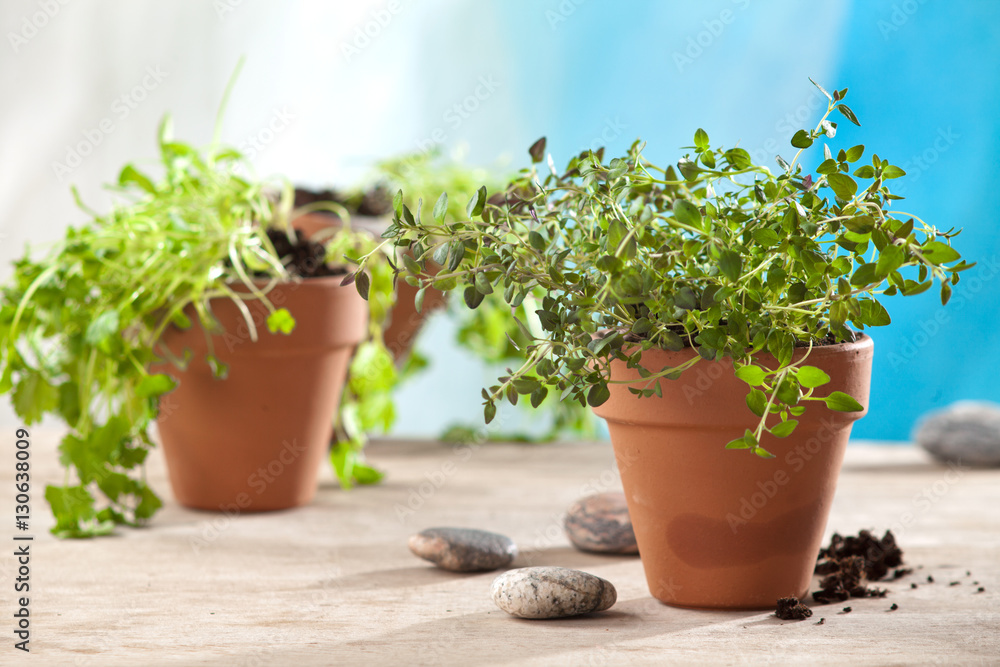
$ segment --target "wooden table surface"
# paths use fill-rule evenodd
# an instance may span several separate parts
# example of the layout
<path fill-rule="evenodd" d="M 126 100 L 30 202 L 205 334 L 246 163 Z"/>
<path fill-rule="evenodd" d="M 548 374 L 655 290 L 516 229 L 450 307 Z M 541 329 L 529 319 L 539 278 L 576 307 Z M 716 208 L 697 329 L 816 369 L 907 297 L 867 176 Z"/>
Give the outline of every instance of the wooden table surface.
<path fill-rule="evenodd" d="M 34 428 L 32 443 L 33 498 L 30 657 L 12 647 L 15 564 L 10 547 L 0 562 L 5 644 L 0 650 L 0 664 L 71 665 L 386 665 L 861 664 L 1000 664 L 1000 470 L 949 469 L 930 463 L 918 449 L 856 443 L 849 449 L 829 527 L 844 533 L 894 527 L 909 565 L 920 568 L 914 576 L 889 585 L 889 599 L 851 600 L 852 614 L 838 613 L 842 605 L 819 607 L 808 622 L 781 622 L 767 612 L 712 612 L 669 608 L 649 596 L 638 558 L 588 555 L 572 549 L 561 529 L 562 513 L 580 495 L 621 488 L 608 443 L 539 445 L 497 444 L 456 448 L 433 442 L 378 441 L 370 447 L 370 459 L 389 473 L 383 485 L 346 492 L 338 488 L 327 471 L 314 504 L 295 511 L 230 517 L 181 509 L 171 499 L 160 452 L 151 455 L 148 475 L 167 503 L 149 527 L 95 540 L 63 541 L 46 534 L 52 522 L 42 495 L 43 484 L 63 479 L 54 448 L 60 432 Z M 496 573 L 458 575 L 438 570 L 408 553 L 406 537 L 424 528 L 441 525 L 478 527 L 508 534 L 523 551 L 514 565 L 557 565 L 583 569 L 610 580 L 617 587 L 619 602 L 606 613 L 554 621 L 520 621 L 496 609 L 487 592 Z M 1 437 L 0 505 L 9 518 L 13 515 L 14 428 Z M 3 539 L 10 545 L 15 532 L 12 519 Z M 977 594 L 973 579 L 987 590 Z"/>

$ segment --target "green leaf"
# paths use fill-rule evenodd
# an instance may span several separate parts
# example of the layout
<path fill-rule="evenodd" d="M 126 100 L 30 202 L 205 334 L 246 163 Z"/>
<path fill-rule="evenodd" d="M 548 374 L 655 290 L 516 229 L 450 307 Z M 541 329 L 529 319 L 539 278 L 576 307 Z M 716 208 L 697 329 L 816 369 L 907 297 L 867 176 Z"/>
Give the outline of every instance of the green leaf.
<path fill-rule="evenodd" d="M 845 393 L 840 391 L 834 391 L 827 397 L 823 399 L 829 409 L 842 412 L 859 412 L 865 409 L 857 400 Z"/>
<path fill-rule="evenodd" d="M 864 287 L 875 283 L 880 282 L 876 275 L 876 263 L 866 263 L 857 268 L 850 280 L 851 284 L 856 287 Z"/>
<path fill-rule="evenodd" d="M 799 129 L 793 136 L 791 140 L 791 146 L 802 149 L 808 148 L 813 144 L 813 140 L 805 130 Z"/>
<path fill-rule="evenodd" d="M 736 281 L 740 277 L 742 270 L 742 258 L 740 254 L 732 250 L 727 250 L 721 251 L 719 262 L 720 271 L 728 278 L 732 281 Z"/>
<path fill-rule="evenodd" d="M 610 392 L 606 384 L 602 382 L 598 384 L 593 385 L 588 392 L 587 397 L 587 403 L 592 407 L 598 407 L 607 401 L 610 397 Z"/>
<path fill-rule="evenodd" d="M 854 113 L 848 106 L 843 104 L 839 104 L 836 108 L 845 117 L 851 122 L 857 126 L 861 125 Z"/>
<path fill-rule="evenodd" d="M 845 174 L 839 173 L 827 175 L 827 181 L 839 199 L 847 201 L 852 199 L 857 191 L 858 187 L 853 178 Z"/>
<path fill-rule="evenodd" d="M 952 291 L 950 284 L 944 281 L 941 286 L 941 301 L 942 305 L 947 305 L 951 297 Z"/>
<path fill-rule="evenodd" d="M 678 221 L 689 226 L 701 229 L 703 220 L 702 215 L 697 207 L 686 200 L 682 199 L 678 199 L 674 201 L 672 209 L 675 217 Z"/>
<path fill-rule="evenodd" d="M 463 292 L 463 298 L 467 307 L 474 310 L 482 303 L 485 297 L 485 293 L 481 291 L 471 284 L 465 288 Z"/>
<path fill-rule="evenodd" d="M 145 398 L 153 396 L 158 396 L 168 392 L 175 388 L 177 384 L 175 380 L 168 375 L 160 373 L 156 374 L 147 375 L 140 381 L 135 390 L 135 395 L 141 398 Z"/>
<path fill-rule="evenodd" d="M 532 163 L 539 163 L 544 159 L 546 144 L 546 138 L 542 137 L 532 144 L 528 151 L 531 158 Z"/>
<path fill-rule="evenodd" d="M 543 252 L 547 249 L 548 245 L 543 236 L 537 230 L 531 230 L 528 235 L 529 245 L 535 250 L 539 252 Z"/>
<path fill-rule="evenodd" d="M 858 215 L 843 221 L 844 226 L 851 231 L 858 234 L 869 234 L 875 227 L 875 221 L 870 215 Z"/>
<path fill-rule="evenodd" d="M 750 155 L 745 149 L 739 148 L 728 149 L 724 154 L 726 159 L 732 167 L 738 170 L 742 170 L 750 168 L 752 165 L 752 159 Z"/>
<path fill-rule="evenodd" d="M 798 420 L 788 420 L 779 423 L 769 429 L 770 433 L 776 437 L 781 438 L 787 437 L 793 433 L 798 424 Z"/>
<path fill-rule="evenodd" d="M 752 389 L 748 394 L 745 400 L 747 405 L 752 412 L 759 417 L 763 417 L 767 402 L 767 398 L 763 391 L 756 389 Z"/>
<path fill-rule="evenodd" d="M 798 368 L 795 373 L 796 379 L 802 387 L 809 388 L 815 388 L 827 384 L 831 379 L 828 374 L 818 367 L 805 365 Z"/>
<path fill-rule="evenodd" d="M 854 162 L 858 160 L 863 156 L 864 150 L 864 145 L 857 145 L 852 147 L 847 150 L 845 158 L 847 162 Z"/>
<path fill-rule="evenodd" d="M 755 229 L 752 234 L 754 239 L 757 243 L 767 247 L 770 247 L 778 244 L 780 239 L 776 232 L 767 228 Z"/>
<path fill-rule="evenodd" d="M 146 176 L 129 164 L 124 167 L 119 176 L 119 186 L 126 186 L 133 183 L 146 192 L 152 194 L 156 192 L 155 184 Z"/>
<path fill-rule="evenodd" d="M 696 132 L 694 136 L 694 144 L 698 149 L 704 150 L 708 148 L 710 144 L 708 135 L 703 129 L 699 128 Z"/>
<path fill-rule="evenodd" d="M 853 173 L 855 177 L 862 178 L 874 178 L 875 174 L 875 171 L 872 166 L 868 165 L 864 165 L 856 169 Z"/>
<path fill-rule="evenodd" d="M 752 445 L 748 444 L 743 437 L 739 437 L 727 443 L 725 447 L 727 449 L 748 449 L 752 447 Z"/>
<path fill-rule="evenodd" d="M 368 300 L 370 289 L 370 277 L 365 271 L 359 270 L 356 274 L 355 285 L 358 292 L 364 300 Z"/>
<path fill-rule="evenodd" d="M 286 335 L 290 334 L 295 327 L 296 322 L 290 313 L 286 308 L 278 308 L 269 315 L 267 319 L 267 326 L 269 331 L 273 334 L 280 332 Z M 359 275 L 367 275 L 363 273 Z"/>
<path fill-rule="evenodd" d="M 492 401 L 488 401 L 484 406 L 484 420 L 487 425 L 492 422 L 496 414 L 496 404 Z"/>
<path fill-rule="evenodd" d="M 891 324 L 891 318 L 883 305 L 874 299 L 859 299 L 858 303 L 861 313 L 861 321 L 868 326 L 885 326 Z"/>
<path fill-rule="evenodd" d="M 816 169 L 817 173 L 825 175 L 838 173 L 839 169 L 837 161 L 831 158 L 823 161 Z"/>
<path fill-rule="evenodd" d="M 471 198 L 466 209 L 470 219 L 481 215 L 485 206 L 487 198 L 487 192 L 485 186 L 481 186 Z"/>
<path fill-rule="evenodd" d="M 765 371 L 760 367 L 753 365 L 747 365 L 738 367 L 735 373 L 736 377 L 751 386 L 759 386 L 765 383 L 766 375 Z"/>
<path fill-rule="evenodd" d="M 117 334 L 119 330 L 119 313 L 115 310 L 106 310 L 91 321 L 87 327 L 84 338 L 87 343 L 91 345 L 98 346 L 111 336 Z"/>
<path fill-rule="evenodd" d="M 34 371 L 23 372 L 12 393 L 12 404 L 16 412 L 29 426 L 40 421 L 44 413 L 58 409 L 60 398 L 59 388 L 51 385 L 40 373 Z"/>
<path fill-rule="evenodd" d="M 884 167 L 882 171 L 882 176 L 884 180 L 895 179 L 906 175 L 905 171 L 899 167 L 893 165 L 889 165 Z"/>
<path fill-rule="evenodd" d="M 937 241 L 930 241 L 922 246 L 921 251 L 925 258 L 929 260 L 936 265 L 944 264 L 950 262 L 960 259 L 961 255 L 952 247 L 944 243 Z"/>
<path fill-rule="evenodd" d="M 895 245 L 888 245 L 881 253 L 875 268 L 875 273 L 877 278 L 885 278 L 893 271 L 899 269 L 904 260 L 904 251 L 902 247 Z"/>
<path fill-rule="evenodd" d="M 435 205 L 433 211 L 433 218 L 438 225 L 442 224 L 447 213 L 448 201 L 448 197 L 447 192 L 442 192 Z"/>

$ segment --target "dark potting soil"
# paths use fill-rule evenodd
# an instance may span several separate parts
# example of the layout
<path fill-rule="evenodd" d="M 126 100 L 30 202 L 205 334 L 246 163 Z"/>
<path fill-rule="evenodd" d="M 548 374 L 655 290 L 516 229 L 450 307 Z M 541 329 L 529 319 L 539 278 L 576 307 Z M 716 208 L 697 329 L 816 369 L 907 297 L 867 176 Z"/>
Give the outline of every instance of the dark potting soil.
<path fill-rule="evenodd" d="M 812 610 L 806 606 L 800 603 L 799 599 L 795 597 L 785 597 L 777 600 L 777 608 L 775 614 L 779 619 L 786 620 L 803 620 L 813 615 Z"/>
<path fill-rule="evenodd" d="M 817 603 L 826 604 L 845 601 L 849 598 L 884 597 L 887 593 L 886 589 L 867 586 L 865 582 L 879 581 L 889 573 L 890 568 L 898 568 L 902 563 L 902 554 L 891 531 L 887 531 L 881 539 L 875 538 L 870 531 L 863 530 L 856 536 L 844 537 L 838 534 L 833 534 L 829 546 L 820 550 L 815 572 L 825 577 L 820 581 L 821 590 L 813 592 L 812 597 Z M 893 571 L 894 580 L 906 575 L 906 570 L 900 568 Z"/>
<path fill-rule="evenodd" d="M 324 246 L 301 236 L 296 236 L 294 243 L 284 231 L 269 229 L 267 235 L 282 263 L 293 277 L 307 278 L 343 275 L 345 271 L 330 266 L 325 262 L 326 250 Z"/>
<path fill-rule="evenodd" d="M 374 187 L 361 193 L 346 194 L 333 189 L 315 191 L 303 188 L 295 188 L 294 203 L 295 208 L 323 201 L 333 202 L 343 206 L 353 215 L 369 216 L 376 217 L 390 214 L 392 210 L 392 194 L 383 184 L 379 184 Z"/>

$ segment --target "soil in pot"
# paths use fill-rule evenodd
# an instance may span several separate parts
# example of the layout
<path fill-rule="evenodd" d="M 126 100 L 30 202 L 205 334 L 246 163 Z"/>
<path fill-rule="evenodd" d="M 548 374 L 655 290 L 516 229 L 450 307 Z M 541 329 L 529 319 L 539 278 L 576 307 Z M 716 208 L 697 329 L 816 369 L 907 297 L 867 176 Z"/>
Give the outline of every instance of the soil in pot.
<path fill-rule="evenodd" d="M 740 609 L 772 609 L 777 599 L 787 597 L 803 598 L 807 596 L 851 426 L 863 413 L 832 412 L 821 402 L 810 403 L 795 432 L 786 439 L 766 438 L 763 445 L 777 457 L 764 460 L 746 451 L 725 450 L 724 444 L 756 426 L 757 418 L 746 408 L 747 385 L 735 377 L 730 359 L 715 362 L 701 361 L 676 380 L 661 380 L 663 397 L 639 398 L 628 391 L 628 384 L 610 384 L 611 398 L 594 413 L 607 420 L 650 592 L 663 602 L 682 607 Z M 869 337 L 853 342 L 812 348 L 808 363 L 824 370 L 832 379 L 822 390 L 842 390 L 867 405 L 873 345 Z M 643 365 L 652 370 L 676 366 L 697 353 L 690 348 L 676 352 L 650 350 L 643 355 Z M 614 361 L 611 378 L 642 385 L 638 372 Z M 757 362 L 774 369 L 778 361 L 764 354 Z M 797 360 L 807 351 L 800 348 L 792 358 Z"/>
<path fill-rule="evenodd" d="M 314 497 L 320 468 L 326 456 L 352 350 L 367 332 L 367 304 L 352 285 L 342 287 L 339 274 L 279 284 L 268 295 L 275 306 L 289 309 L 297 323 L 291 334 L 271 334 L 266 326 L 267 309 L 258 301 L 244 302 L 257 326 L 258 341 L 254 342 L 239 308 L 230 299 L 213 299 L 210 309 L 227 333 L 211 336 L 212 354 L 229 369 L 225 380 L 216 378 L 206 360 L 209 344 L 192 310 L 187 314 L 195 324 L 186 330 L 170 328 L 161 341 L 176 355 L 189 348 L 192 360 L 184 371 L 163 363 L 155 370 L 169 373 L 179 380 L 178 388 L 161 398 L 158 425 L 174 495 L 182 505 L 198 509 L 246 512 L 283 509 L 306 504 Z M 290 260 L 312 276 L 327 270 L 315 268 L 315 244 L 303 241 L 291 247 Z M 279 235 L 272 235 L 272 241 L 281 243 Z"/>
<path fill-rule="evenodd" d="M 412 348 L 414 341 L 428 314 L 434 310 L 444 306 L 446 298 L 442 292 L 432 289 L 426 291 L 421 313 L 417 313 L 414 303 L 417 289 L 403 281 L 396 281 L 397 301 L 391 310 L 383 335 L 386 346 L 398 364 L 404 360 Z M 343 205 L 351 215 L 351 224 L 356 228 L 369 232 L 375 237 L 379 237 L 388 225 L 388 216 L 391 212 L 391 194 L 381 185 L 359 194 L 347 196 L 334 190 L 314 191 L 302 188 L 295 189 L 295 208 L 322 201 L 331 201 Z M 323 230 L 339 226 L 341 219 L 330 211 L 317 211 L 300 216 L 292 221 L 292 226 L 307 238 L 311 238 Z"/>

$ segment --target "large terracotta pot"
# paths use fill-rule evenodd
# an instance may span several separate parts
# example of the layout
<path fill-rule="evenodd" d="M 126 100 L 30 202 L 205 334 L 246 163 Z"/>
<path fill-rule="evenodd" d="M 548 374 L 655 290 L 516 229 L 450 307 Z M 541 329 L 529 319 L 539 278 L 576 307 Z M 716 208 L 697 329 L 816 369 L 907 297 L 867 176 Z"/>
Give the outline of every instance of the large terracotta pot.
<path fill-rule="evenodd" d="M 179 386 L 161 398 L 158 425 L 172 487 L 178 502 L 187 507 L 210 510 L 268 511 L 295 507 L 311 502 L 316 490 L 319 470 L 326 457 L 348 365 L 354 348 L 367 332 L 367 305 L 353 286 L 340 287 L 341 276 L 281 284 L 268 295 L 276 306 L 288 308 L 297 323 L 291 334 L 271 334 L 266 327 L 266 311 L 260 302 L 247 302 L 257 326 L 258 341 L 252 342 L 246 323 L 230 299 L 216 299 L 211 302 L 212 311 L 228 333 L 212 336 L 215 356 L 229 366 L 227 379 L 216 379 L 205 361 L 206 343 L 204 332 L 197 322 L 187 330 L 168 329 L 161 340 L 175 355 L 189 347 L 193 359 L 184 372 L 169 364 L 154 368 L 178 378 Z"/>
<path fill-rule="evenodd" d="M 429 313 L 434 310 L 444 306 L 446 299 L 444 293 L 434 289 L 427 290 L 421 312 L 417 312 L 414 304 L 417 288 L 401 280 L 396 283 L 397 299 L 390 312 L 383 336 L 385 344 L 397 363 L 401 363 L 408 355 L 412 348 L 414 341 Z M 340 226 L 340 218 L 320 211 L 299 216 L 290 223 L 308 239 L 322 231 Z M 357 216 L 351 218 L 353 227 L 369 232 L 378 239 L 388 226 L 388 219 Z"/>
<path fill-rule="evenodd" d="M 734 376 L 731 359 L 717 362 L 701 361 L 676 380 L 661 380 L 663 397 L 640 398 L 629 392 L 626 384 L 610 384 L 611 398 L 594 412 L 607 421 L 649 589 L 654 597 L 670 605 L 701 608 L 750 609 L 773 608 L 778 597 L 806 595 L 809 588 L 852 424 L 865 413 L 832 412 L 821 402 L 810 402 L 794 433 L 783 440 L 766 435 L 762 445 L 777 457 L 765 460 L 746 450 L 726 450 L 724 444 L 755 428 L 758 419 L 744 404 L 748 386 Z M 863 335 L 855 342 L 813 348 L 806 363 L 824 369 L 832 381 L 817 390 L 819 396 L 838 389 L 856 398 L 867 410 L 873 349 L 872 339 Z M 653 350 L 643 353 L 642 365 L 653 371 L 684 362 L 697 353 L 687 349 L 677 352 Z M 640 383 L 638 372 L 617 361 L 612 364 L 611 379 Z M 757 362 L 774 369 L 778 361 L 763 353 Z M 795 359 L 806 353 L 797 349 Z"/>

